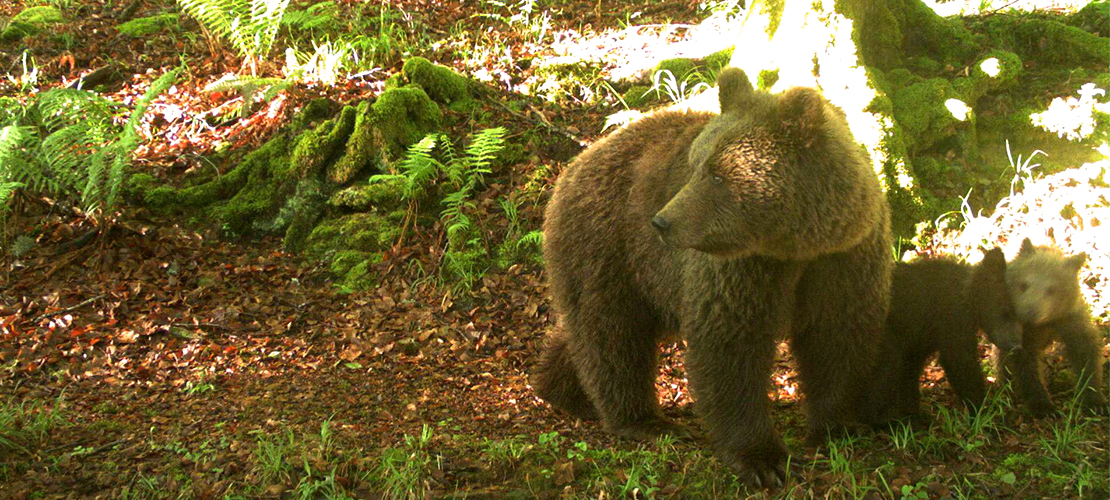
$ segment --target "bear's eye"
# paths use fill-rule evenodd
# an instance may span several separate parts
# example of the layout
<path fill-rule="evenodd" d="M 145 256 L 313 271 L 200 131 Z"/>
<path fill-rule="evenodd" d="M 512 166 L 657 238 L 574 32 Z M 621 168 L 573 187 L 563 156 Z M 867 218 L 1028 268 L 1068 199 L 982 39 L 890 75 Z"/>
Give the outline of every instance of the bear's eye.
<path fill-rule="evenodd" d="M 1019 283 L 1019 289 L 1022 293 L 1027 291 L 1029 287 L 1029 283 L 1027 281 L 1023 281 Z"/>
<path fill-rule="evenodd" d="M 711 177 L 712 182 L 717 185 L 721 185 L 725 182 L 722 176 L 714 174 Z"/>

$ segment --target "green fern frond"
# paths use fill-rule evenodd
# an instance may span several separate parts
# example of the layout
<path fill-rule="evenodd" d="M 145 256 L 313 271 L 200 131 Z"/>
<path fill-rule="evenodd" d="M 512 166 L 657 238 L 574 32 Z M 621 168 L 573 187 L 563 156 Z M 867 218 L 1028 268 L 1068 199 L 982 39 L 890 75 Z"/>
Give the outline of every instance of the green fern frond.
<path fill-rule="evenodd" d="M 492 161 L 496 156 L 504 147 L 504 137 L 506 133 L 506 129 L 502 127 L 485 129 L 477 133 L 466 151 L 466 162 L 472 171 L 486 174 L 490 173 L 490 168 Z"/>
<path fill-rule="evenodd" d="M 541 247 L 543 242 L 543 232 L 540 230 L 533 230 L 519 238 L 516 243 L 518 250 L 525 247 Z"/>

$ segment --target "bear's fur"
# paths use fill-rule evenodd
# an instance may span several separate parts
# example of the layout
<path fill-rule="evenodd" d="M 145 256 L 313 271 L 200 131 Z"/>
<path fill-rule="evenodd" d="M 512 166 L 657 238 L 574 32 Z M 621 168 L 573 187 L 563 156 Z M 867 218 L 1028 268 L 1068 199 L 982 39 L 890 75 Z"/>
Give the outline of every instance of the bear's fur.
<path fill-rule="evenodd" d="M 980 364 L 977 335 L 981 329 L 991 342 L 1009 351 L 1021 343 L 1021 326 L 1016 320 L 1006 284 L 1006 261 L 1001 249 L 995 248 L 986 253 L 984 259 L 974 266 L 948 259 L 930 258 L 896 265 L 892 276 L 891 302 L 877 365 L 872 376 L 872 386 L 865 396 L 864 419 L 873 425 L 920 414 L 920 376 L 927 361 L 935 352 L 953 389 L 970 409 L 978 408 L 986 396 L 986 382 Z"/>
<path fill-rule="evenodd" d="M 1078 274 L 1087 257 L 1084 252 L 1068 258 L 1056 248 L 1034 245 L 1027 237 L 1022 243 L 1018 254 L 1008 266 L 1006 281 L 1016 314 L 1022 324 L 1023 334 L 1021 349 L 1006 352 L 996 347 L 993 351 L 996 371 L 1000 382 L 1004 383 L 1013 376 L 1015 389 L 1036 417 L 1045 417 L 1055 413 L 1056 409 L 1043 382 L 1042 369 L 1042 354 L 1054 340 L 1064 344 L 1069 362 L 1076 375 L 1081 404 L 1088 409 L 1100 413 L 1105 413 L 1107 402 L 1103 394 L 1100 345 L 1102 341 L 1079 289 Z"/>
<path fill-rule="evenodd" d="M 661 415 L 655 389 L 658 344 L 667 333 L 679 333 L 687 342 L 686 363 L 696 406 L 719 458 L 756 486 L 782 484 L 787 452 L 770 419 L 767 392 L 777 338 L 790 337 L 807 401 L 809 437 L 822 440 L 830 427 L 855 422 L 855 402 L 873 362 L 887 308 L 891 267 L 889 210 L 865 151 L 855 143 L 841 114 L 812 89 L 796 88 L 777 95 L 754 91 L 743 71 L 728 68 L 719 75 L 721 114 L 663 111 L 633 123 L 585 150 L 559 178 L 544 221 L 544 252 L 560 326 L 542 354 L 532 382 L 538 395 L 556 407 L 583 418 L 599 417 L 607 430 L 624 436 L 645 437 L 682 430 Z"/>

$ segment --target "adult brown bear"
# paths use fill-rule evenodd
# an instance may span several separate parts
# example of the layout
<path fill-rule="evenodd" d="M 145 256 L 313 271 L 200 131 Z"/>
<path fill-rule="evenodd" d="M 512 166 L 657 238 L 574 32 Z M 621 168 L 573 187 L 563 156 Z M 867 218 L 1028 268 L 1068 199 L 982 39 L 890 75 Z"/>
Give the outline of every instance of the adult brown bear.
<path fill-rule="evenodd" d="M 743 71 L 726 68 L 719 77 L 721 114 L 664 111 L 637 121 L 584 151 L 560 177 L 546 212 L 544 252 L 561 327 L 551 337 L 532 381 L 539 396 L 557 407 L 583 418 L 600 417 L 607 430 L 624 436 L 649 437 L 679 429 L 661 415 L 654 386 L 659 341 L 668 333 L 680 333 L 687 342 L 686 364 L 697 406 L 718 457 L 756 487 L 782 484 L 787 450 L 771 424 L 767 391 L 777 339 L 789 336 L 806 397 L 810 439 L 823 439 L 829 427 L 854 421 L 854 402 L 875 355 L 887 309 L 891 271 L 889 209 L 865 151 L 854 142 L 843 116 L 812 89 L 796 88 L 779 95 L 754 91 Z"/>

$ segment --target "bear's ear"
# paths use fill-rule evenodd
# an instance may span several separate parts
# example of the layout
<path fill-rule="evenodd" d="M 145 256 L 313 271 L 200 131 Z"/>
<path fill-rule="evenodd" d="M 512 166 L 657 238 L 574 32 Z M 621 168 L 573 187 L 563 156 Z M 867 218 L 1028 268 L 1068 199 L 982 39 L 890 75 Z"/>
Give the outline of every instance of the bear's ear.
<path fill-rule="evenodd" d="M 984 270 L 996 275 L 1001 275 L 1005 273 L 1006 265 L 1005 257 L 1001 249 L 997 247 L 990 250 L 985 254 L 981 264 Z"/>
<path fill-rule="evenodd" d="M 1078 273 L 1088 257 L 1085 252 L 1072 256 L 1067 259 L 1067 263 L 1069 270 Z"/>
<path fill-rule="evenodd" d="M 781 115 L 784 125 L 803 131 L 814 130 L 823 125 L 826 120 L 824 99 L 814 88 L 796 87 L 788 90 L 782 94 L 780 102 Z"/>
<path fill-rule="evenodd" d="M 1035 247 L 1031 241 L 1027 236 L 1023 241 L 1020 248 L 1018 255 L 1030 255 L 1036 251 Z"/>
<path fill-rule="evenodd" d="M 722 114 L 740 111 L 746 99 L 754 90 L 744 71 L 738 68 L 730 67 L 724 69 L 719 75 L 718 80 L 720 105 Z"/>

